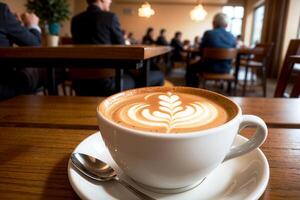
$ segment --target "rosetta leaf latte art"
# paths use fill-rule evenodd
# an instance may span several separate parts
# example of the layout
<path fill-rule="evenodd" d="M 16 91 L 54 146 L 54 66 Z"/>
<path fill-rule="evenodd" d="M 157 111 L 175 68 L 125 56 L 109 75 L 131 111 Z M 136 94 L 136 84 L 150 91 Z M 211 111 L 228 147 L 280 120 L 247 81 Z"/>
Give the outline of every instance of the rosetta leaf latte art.
<path fill-rule="evenodd" d="M 159 95 L 155 94 L 150 94 L 145 96 L 143 102 L 135 102 L 131 104 L 123 106 L 120 110 L 120 116 L 123 122 L 133 127 L 147 127 L 151 130 L 151 127 L 159 127 L 164 129 L 167 133 L 171 132 L 176 129 L 183 129 L 196 127 L 208 124 L 212 121 L 217 117 L 218 113 L 217 109 L 207 101 L 202 102 L 198 101 L 185 103 L 181 100 L 180 96 L 172 93 L 173 92 L 167 92 Z M 151 97 L 151 101 L 147 100 Z"/>

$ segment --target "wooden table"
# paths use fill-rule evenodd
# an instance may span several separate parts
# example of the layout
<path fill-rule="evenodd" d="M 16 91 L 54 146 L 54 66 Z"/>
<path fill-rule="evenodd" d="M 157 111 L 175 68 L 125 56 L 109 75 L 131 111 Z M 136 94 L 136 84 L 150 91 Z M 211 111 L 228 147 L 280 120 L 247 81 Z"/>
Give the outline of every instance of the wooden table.
<path fill-rule="evenodd" d="M 67 165 L 69 157 L 74 148 L 85 138 L 97 131 L 95 112 L 96 106 L 103 98 L 70 97 L 21 96 L 0 103 L 0 199 L 79 199 L 70 186 L 67 175 Z M 269 125 L 269 135 L 262 148 L 270 164 L 270 180 L 267 188 L 261 199 L 270 200 L 300 199 L 300 121 L 299 117 L 300 109 L 300 99 L 274 99 L 252 98 L 232 98 L 240 104 L 245 113 L 255 114 L 263 118 Z M 253 134 L 246 130 L 242 135 L 249 137 Z"/>
<path fill-rule="evenodd" d="M 112 68 L 116 69 L 116 84 L 118 92 L 123 90 L 123 77 L 124 69 L 137 69 L 142 68 L 144 74 L 145 86 L 147 86 L 149 82 L 150 59 L 154 57 L 162 55 L 170 51 L 172 48 L 165 46 L 152 46 L 142 45 L 136 46 L 114 45 L 63 45 L 65 46 L 53 47 L 26 47 L 4 48 L 0 48 L 0 66 L 9 68 L 22 67 L 31 67 L 48 68 L 48 76 L 49 82 L 48 87 L 50 94 L 57 94 L 57 86 L 55 80 L 55 68 Z"/>
<path fill-rule="evenodd" d="M 104 98 L 88 97 L 69 97 L 21 96 L 6 101 L 0 102 L 0 126 L 35 127 L 70 128 L 82 129 L 97 130 L 96 113 L 96 105 L 101 102 Z M 269 127 L 280 128 L 300 128 L 300 99 L 288 99 L 278 98 L 274 99 L 249 97 L 243 98 L 235 97 L 231 98 L 240 105 L 244 114 L 253 114 L 261 117 L 266 122 Z"/>
<path fill-rule="evenodd" d="M 78 199 L 75 193 L 72 189 L 69 183 L 67 173 L 67 165 L 69 157 L 74 148 L 85 138 L 89 135 L 94 133 L 94 131 L 64 129 L 0 127 L 0 199 Z M 265 200 L 290 199 L 300 199 L 300 129 L 269 129 L 269 136 L 262 148 L 270 164 L 270 180 L 266 191 L 261 199 Z M 244 134 L 249 137 L 251 134 Z"/>

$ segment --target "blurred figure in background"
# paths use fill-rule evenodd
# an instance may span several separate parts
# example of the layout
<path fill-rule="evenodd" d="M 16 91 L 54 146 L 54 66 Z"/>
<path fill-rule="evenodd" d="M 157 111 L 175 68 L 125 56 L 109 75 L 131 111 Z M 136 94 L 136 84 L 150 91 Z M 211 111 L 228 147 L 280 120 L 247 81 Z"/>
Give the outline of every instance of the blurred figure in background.
<path fill-rule="evenodd" d="M 14 45 L 23 46 L 39 46 L 41 43 L 41 31 L 38 25 L 39 19 L 35 14 L 31 13 L 24 13 L 21 18 L 21 19 L 11 12 L 6 4 L 0 2 L 0 47 L 10 47 Z M 41 85 L 42 79 L 42 75 L 40 70 L 33 68 L 14 69 L 10 68 L 2 68 L 0 74 L 0 100 L 13 97 L 18 95 L 25 94 L 35 93 Z"/>
<path fill-rule="evenodd" d="M 150 64 L 150 75 L 149 77 L 151 86 L 158 86 L 163 85 L 164 81 L 164 76 L 157 65 L 157 59 L 151 59 Z M 157 42 L 153 39 L 154 37 L 154 29 L 150 27 L 147 30 L 145 35 L 142 40 L 142 44 L 149 45 L 155 45 L 156 43 Z M 138 87 L 141 87 L 143 82 L 143 77 L 138 73 L 135 77 L 136 82 Z"/>
<path fill-rule="evenodd" d="M 241 48 L 245 47 L 244 42 L 242 39 L 242 36 L 240 35 L 239 34 L 236 38 L 237 45 L 236 46 L 237 48 Z"/>
<path fill-rule="evenodd" d="M 157 62 L 157 63 L 161 63 L 161 60 L 164 64 L 165 74 L 168 74 L 171 70 L 171 55 L 172 55 L 171 53 L 167 53 L 167 54 L 160 56 L 160 58 Z M 164 46 L 168 46 L 169 44 L 169 43 L 166 38 L 166 29 L 161 29 L 160 32 L 159 36 L 157 37 L 156 44 L 159 45 Z"/>
<path fill-rule="evenodd" d="M 192 44 L 192 48 L 197 49 L 199 49 L 200 45 L 200 37 L 199 36 L 195 36 L 193 46 Z"/>
<path fill-rule="evenodd" d="M 155 40 L 153 39 L 154 37 L 154 29 L 150 27 L 149 27 L 146 32 L 146 33 L 143 38 L 142 40 L 142 44 L 151 45 L 155 44 Z"/>
<path fill-rule="evenodd" d="M 174 37 L 171 41 L 171 45 L 173 48 L 172 54 L 171 58 L 173 62 L 176 61 L 181 61 L 183 60 L 182 53 L 184 50 L 184 46 L 182 40 L 182 33 L 178 31 L 178 32 L 175 33 Z"/>
<path fill-rule="evenodd" d="M 227 16 L 223 13 L 219 13 L 214 16 L 213 21 L 213 30 L 209 30 L 204 33 L 200 47 L 200 51 L 206 48 L 236 48 L 236 40 L 234 36 L 229 32 L 225 30 L 228 25 L 228 20 Z M 201 61 L 200 61 L 192 65 L 187 69 L 186 76 L 186 84 L 189 86 L 198 87 L 199 84 L 198 73 L 202 72 L 223 73 L 229 73 L 231 69 L 231 60 L 211 60 Z"/>
<path fill-rule="evenodd" d="M 183 41 L 183 48 L 186 49 L 190 48 L 191 46 L 191 41 L 187 39 Z"/>
<path fill-rule="evenodd" d="M 162 29 L 161 28 L 160 33 L 156 41 L 156 44 L 159 45 L 165 46 L 169 45 L 168 41 L 167 41 L 166 37 L 165 33 L 166 35 L 166 29 Z"/>
<path fill-rule="evenodd" d="M 132 32 L 129 32 L 128 37 L 128 39 L 131 45 L 135 45 L 138 44 L 137 40 L 135 39 Z"/>
<path fill-rule="evenodd" d="M 77 44 L 125 44 L 125 40 L 121 31 L 120 24 L 118 18 L 114 13 L 110 12 L 110 6 L 112 2 L 111 0 L 87 0 L 88 6 L 87 10 L 74 17 L 73 18 L 71 24 L 71 30 L 73 41 Z M 73 83 L 73 87 L 75 90 L 77 95 L 88 96 L 107 96 L 112 94 L 116 92 L 115 87 L 115 77 L 114 70 L 96 69 L 73 69 L 69 71 L 74 74 L 81 74 L 79 70 L 83 71 L 86 75 L 85 79 L 75 79 Z M 130 89 L 136 87 L 133 78 L 127 73 L 125 73 L 123 79 L 124 77 L 124 89 Z M 87 75 L 87 70 L 89 72 Z"/>
<path fill-rule="evenodd" d="M 129 38 L 128 40 L 128 35 L 127 31 L 123 29 L 122 32 L 125 44 L 126 45 L 131 45 Z"/>

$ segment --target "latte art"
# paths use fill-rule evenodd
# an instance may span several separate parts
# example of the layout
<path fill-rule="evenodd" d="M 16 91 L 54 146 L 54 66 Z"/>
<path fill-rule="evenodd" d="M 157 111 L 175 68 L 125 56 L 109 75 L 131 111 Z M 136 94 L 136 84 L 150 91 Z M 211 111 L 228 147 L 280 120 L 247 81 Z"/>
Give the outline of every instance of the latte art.
<path fill-rule="evenodd" d="M 222 110 L 222 107 L 207 99 L 189 94 L 166 92 L 155 92 L 157 93 L 143 94 L 130 97 L 121 103 L 111 107 L 110 113 L 113 120 L 120 124 L 131 128 L 148 131 L 155 132 L 175 133 L 179 132 L 199 130 L 208 128 L 213 125 L 213 126 L 227 122 L 226 110 Z"/>
<path fill-rule="evenodd" d="M 170 132 L 176 128 L 191 128 L 205 124 L 210 122 L 217 117 L 217 111 L 215 107 L 210 104 L 206 102 L 197 102 L 191 103 L 187 105 L 183 105 L 178 96 L 169 92 L 165 95 L 158 95 L 158 103 L 159 105 L 158 110 L 152 111 L 150 109 L 150 105 L 144 102 L 131 104 L 124 107 L 120 109 L 120 117 L 122 121 L 135 127 L 137 124 L 156 127 L 165 128 L 166 132 Z M 146 100 L 153 95 L 149 95 L 145 97 L 145 101 Z"/>

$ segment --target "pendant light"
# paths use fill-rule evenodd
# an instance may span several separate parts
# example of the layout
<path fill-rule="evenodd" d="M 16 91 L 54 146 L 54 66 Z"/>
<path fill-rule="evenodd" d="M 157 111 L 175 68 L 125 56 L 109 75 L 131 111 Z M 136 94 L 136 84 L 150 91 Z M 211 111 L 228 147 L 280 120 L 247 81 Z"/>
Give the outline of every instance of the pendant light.
<path fill-rule="evenodd" d="M 147 2 L 145 2 L 145 3 L 141 5 L 142 6 L 138 9 L 138 13 L 139 17 L 141 17 L 150 18 L 153 14 L 154 16 L 155 12 L 151 7 L 151 5 Z"/>
<path fill-rule="evenodd" d="M 199 0 L 198 2 L 197 0 L 198 5 L 191 10 L 190 15 L 190 16 L 193 21 L 198 21 L 196 22 L 204 20 L 207 14 L 207 13 L 202 4 L 200 3 L 203 2 Z"/>

